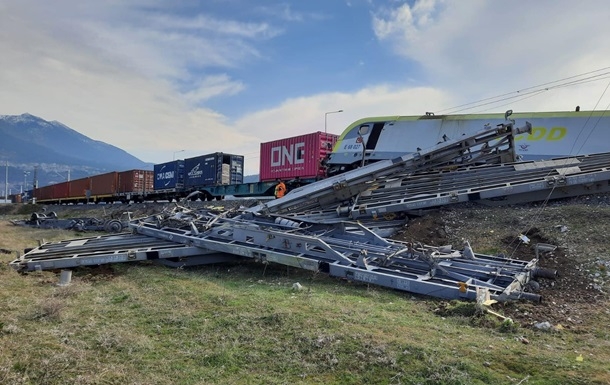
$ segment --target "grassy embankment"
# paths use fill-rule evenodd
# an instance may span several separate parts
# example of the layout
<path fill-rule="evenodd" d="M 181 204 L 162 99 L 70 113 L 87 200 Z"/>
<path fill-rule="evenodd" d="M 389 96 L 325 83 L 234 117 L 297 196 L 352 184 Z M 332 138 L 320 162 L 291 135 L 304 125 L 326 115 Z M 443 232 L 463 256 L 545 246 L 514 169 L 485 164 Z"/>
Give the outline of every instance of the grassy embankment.
<path fill-rule="evenodd" d="M 492 316 L 473 317 L 471 304 L 451 303 L 443 318 L 433 312 L 442 302 L 381 288 L 352 283 L 283 267 L 245 263 L 178 270 L 144 263 L 115 265 L 110 268 L 81 268 L 74 271 L 71 286 L 57 287 L 58 272 L 43 272 L 20 275 L 7 266 L 14 256 L 0 253 L 0 384 L 519 384 L 606 384 L 610 382 L 610 349 L 607 312 L 600 315 L 599 323 L 588 332 L 541 332 L 515 325 L 508 327 Z M 37 239 L 55 240 L 84 236 L 73 232 L 19 228 L 0 221 L 0 248 L 18 250 L 35 245 Z M 291 285 L 299 281 L 305 289 L 293 292 Z M 525 345 L 519 337 L 525 337 L 530 343 Z"/>

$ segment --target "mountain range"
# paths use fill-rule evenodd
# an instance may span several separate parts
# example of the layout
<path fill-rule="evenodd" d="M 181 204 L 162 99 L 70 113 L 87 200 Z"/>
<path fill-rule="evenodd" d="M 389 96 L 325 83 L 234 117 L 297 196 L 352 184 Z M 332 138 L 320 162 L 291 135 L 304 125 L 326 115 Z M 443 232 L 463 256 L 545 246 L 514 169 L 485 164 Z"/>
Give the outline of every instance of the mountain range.
<path fill-rule="evenodd" d="M 35 183 L 41 186 L 108 172 L 135 169 L 153 170 L 153 164 L 144 162 L 121 149 L 104 142 L 94 140 L 57 121 L 48 121 L 33 115 L 27 113 L 20 115 L 0 115 L 0 184 L 1 188 L 0 195 L 4 195 L 6 175 L 8 171 L 8 190 L 14 194 L 20 192 L 24 185 L 30 190 Z"/>

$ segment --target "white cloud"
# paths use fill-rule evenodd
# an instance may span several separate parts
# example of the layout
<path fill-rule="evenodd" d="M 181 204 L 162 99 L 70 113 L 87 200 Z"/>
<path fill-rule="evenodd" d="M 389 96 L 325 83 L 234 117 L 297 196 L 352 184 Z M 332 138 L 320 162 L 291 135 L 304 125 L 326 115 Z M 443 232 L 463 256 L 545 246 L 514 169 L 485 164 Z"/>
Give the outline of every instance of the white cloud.
<path fill-rule="evenodd" d="M 306 12 L 296 11 L 292 8 L 291 4 L 285 2 L 283 3 L 278 3 L 272 6 L 260 6 L 255 9 L 262 14 L 272 16 L 284 21 L 291 22 L 304 22 L 308 20 L 321 20 L 328 17 L 321 13 L 313 12 Z"/>
<path fill-rule="evenodd" d="M 236 36 L 253 39 L 260 38 L 270 38 L 276 36 L 281 33 L 280 29 L 274 28 L 267 23 L 247 23 L 237 22 L 233 20 L 220 19 L 207 15 L 198 15 L 194 18 L 184 17 L 175 17 L 157 14 L 151 16 L 148 20 L 158 27 L 167 30 L 194 30 L 199 32 L 204 31 L 212 32 L 216 35 Z"/>
<path fill-rule="evenodd" d="M 57 120 L 92 138 L 115 145 L 146 161 L 157 162 L 168 160 L 176 149 L 190 149 L 191 154 L 220 151 L 218 143 L 238 143 L 251 141 L 252 137 L 243 135 L 227 122 L 227 118 L 214 111 L 200 107 L 200 103 L 213 97 L 234 95 L 244 88 L 243 83 L 219 72 L 218 68 L 237 66 L 246 59 L 260 56 L 252 40 L 268 38 L 278 32 L 264 23 L 240 23 L 227 20 L 212 20 L 204 15 L 195 15 L 191 18 L 173 18 L 143 11 L 138 6 L 154 7 L 154 2 L 102 4 L 95 2 L 88 7 L 79 2 L 61 1 L 50 3 L 25 0 L 18 2 L 2 4 L 3 12 L 0 16 L 0 100 L 3 114 L 19 114 L 28 112 L 48 120 Z M 209 75 L 193 76 L 192 67 L 211 69 Z M 202 36 L 202 29 L 209 33 Z"/>
<path fill-rule="evenodd" d="M 202 69 L 221 67 L 236 67 L 251 58 L 257 58 L 261 56 L 254 44 L 259 39 L 265 40 L 277 35 L 281 31 L 271 28 L 267 23 L 241 23 L 229 20 L 219 20 L 209 15 L 197 15 L 190 18 L 154 14 L 156 15 L 143 15 L 135 24 L 130 19 L 128 23 L 115 26 L 110 26 L 104 22 L 92 23 L 83 23 L 82 28 L 92 39 L 98 50 L 105 53 L 110 57 L 116 57 L 121 63 L 128 63 L 131 68 L 152 76 L 167 76 L 178 79 L 186 78 L 193 68 Z"/>
<path fill-rule="evenodd" d="M 217 96 L 229 96 L 237 94 L 245 88 L 245 86 L 242 82 L 231 80 L 229 76 L 225 74 L 221 74 L 219 75 L 209 76 L 201 80 L 194 89 L 186 94 L 186 97 L 195 104 L 201 102 L 202 102 Z"/>
<path fill-rule="evenodd" d="M 375 16 L 373 16 L 373 29 L 378 38 L 383 39 L 396 39 L 397 46 L 404 41 L 410 44 L 416 44 L 422 35 L 426 33 L 428 29 L 434 26 L 432 23 L 437 13 L 437 9 L 443 7 L 444 1 L 428 0 L 418 0 L 412 7 L 407 3 L 402 4 L 395 8 L 380 8 Z M 407 48 L 407 51 L 401 53 L 408 54 L 409 51 L 407 46 L 402 48 Z"/>
<path fill-rule="evenodd" d="M 403 3 L 392 9 L 379 10 L 373 18 L 373 29 L 380 42 L 388 43 L 397 54 L 418 62 L 428 75 L 431 84 L 463 95 L 465 101 L 482 99 L 488 96 L 524 88 L 605 67 L 610 66 L 610 46 L 605 42 L 607 33 L 607 22 L 610 12 L 604 0 L 576 3 L 565 0 L 517 1 L 508 2 L 475 0 L 466 2 L 453 0 L 440 1 L 428 0 L 418 0 L 413 6 Z M 606 83 L 598 82 L 595 87 L 589 85 L 585 88 L 593 92 L 585 104 L 593 108 L 592 100 L 598 97 Z M 575 100 L 569 97 L 574 93 L 573 89 L 553 92 L 557 100 L 569 100 L 568 105 L 573 105 Z M 548 99 L 535 98 L 522 105 L 549 108 Z M 565 101 L 553 109 L 565 109 Z"/>
<path fill-rule="evenodd" d="M 6 36 L 10 36 L 15 45 L 33 55 L 43 51 L 48 55 L 64 55 L 66 50 L 81 56 L 95 56 L 97 60 L 148 76 L 159 76 L 180 79 L 188 76 L 191 68 L 230 67 L 237 66 L 247 59 L 261 57 L 255 46 L 257 41 L 272 38 L 282 32 L 266 23 L 239 22 L 234 20 L 227 20 L 198 12 L 190 16 L 177 16 L 162 12 L 167 3 L 163 1 L 156 5 L 152 2 L 145 8 L 136 2 L 102 4 L 87 2 L 87 6 L 71 1 L 58 1 L 50 3 L 26 0 L 7 5 L 8 9 L 2 16 L 0 30 Z M 2 45 L 7 44 L 7 39 L 3 39 Z"/>

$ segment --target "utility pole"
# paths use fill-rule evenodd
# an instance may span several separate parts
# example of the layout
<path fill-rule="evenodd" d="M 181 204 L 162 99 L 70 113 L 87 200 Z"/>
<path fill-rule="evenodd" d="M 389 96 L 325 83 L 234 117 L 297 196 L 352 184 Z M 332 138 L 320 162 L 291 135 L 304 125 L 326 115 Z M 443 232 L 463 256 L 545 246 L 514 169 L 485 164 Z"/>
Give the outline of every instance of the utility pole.
<path fill-rule="evenodd" d="M 5 178 L 5 185 L 4 198 L 6 202 L 8 199 L 8 160 L 6 161 Z"/>
<path fill-rule="evenodd" d="M 29 172 L 25 171 L 24 172 L 24 183 L 22 187 L 22 193 L 25 194 L 27 189 L 27 177 L 29 174 Z"/>

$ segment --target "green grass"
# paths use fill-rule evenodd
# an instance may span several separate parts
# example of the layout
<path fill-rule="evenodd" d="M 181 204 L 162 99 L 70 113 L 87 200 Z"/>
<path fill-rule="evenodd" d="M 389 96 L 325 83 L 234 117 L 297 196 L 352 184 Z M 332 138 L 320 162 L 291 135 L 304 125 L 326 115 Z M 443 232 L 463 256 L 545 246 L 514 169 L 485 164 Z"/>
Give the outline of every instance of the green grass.
<path fill-rule="evenodd" d="M 523 384 L 607 384 L 610 380 L 610 345 L 607 332 L 608 312 L 601 311 L 595 324 L 588 332 L 565 330 L 559 333 L 540 332 L 514 325 L 508 327 L 492 315 L 475 315 L 472 304 L 455 301 L 446 302 L 346 281 L 279 266 L 248 263 L 209 266 L 190 269 L 174 269 L 143 263 L 113 265 L 111 271 L 88 268 L 75 269 L 70 286 L 58 287 L 59 273 L 46 272 L 21 275 L 6 267 L 13 256 L 0 254 L 0 384 L 516 384 L 523 380 Z M 19 229 L 1 224 L 0 247 L 17 250 L 32 245 L 36 238 L 70 238 L 72 233 Z M 302 291 L 291 290 L 295 281 L 304 286 Z M 528 338 L 530 344 L 521 343 L 520 337 Z M 575 359 L 580 353 L 584 358 L 581 363 Z"/>

